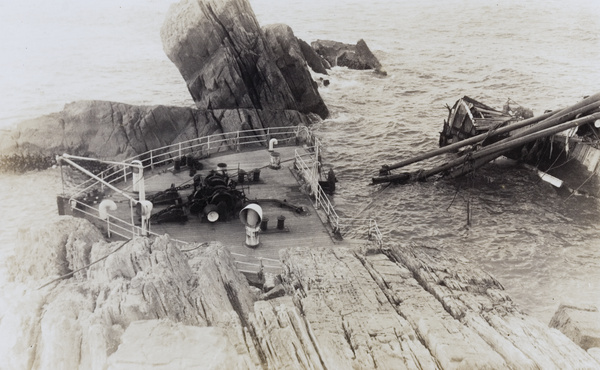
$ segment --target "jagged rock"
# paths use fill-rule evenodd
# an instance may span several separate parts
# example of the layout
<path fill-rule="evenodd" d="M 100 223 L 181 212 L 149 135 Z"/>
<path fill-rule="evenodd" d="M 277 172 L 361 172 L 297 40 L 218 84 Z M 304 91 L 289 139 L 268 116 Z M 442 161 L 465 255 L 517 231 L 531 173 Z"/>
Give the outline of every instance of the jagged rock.
<path fill-rule="evenodd" d="M 329 112 L 318 92 L 317 83 L 313 80 L 309 71 L 306 67 L 307 63 L 300 46 L 292 30 L 289 26 L 282 24 L 276 24 L 263 27 L 266 40 L 274 55 L 274 61 L 284 77 L 290 89 L 293 96 L 298 103 L 299 110 L 304 113 L 315 113 L 324 118 L 328 117 Z"/>
<path fill-rule="evenodd" d="M 289 286 L 296 287 L 294 302 L 302 316 L 312 338 L 308 352 L 317 351 L 324 368 L 346 369 L 355 368 L 436 368 L 435 359 L 421 342 L 410 324 L 397 313 L 361 261 L 349 249 L 294 249 L 281 252 L 287 273 L 283 279 Z M 271 301 L 275 307 L 278 300 Z"/>
<path fill-rule="evenodd" d="M 521 313 L 494 278 L 462 259 L 432 248 L 389 246 L 385 249 L 297 248 L 281 251 L 281 257 L 284 267 L 280 285 L 271 292 L 288 294 L 265 301 L 256 301 L 256 294 L 236 267 L 230 253 L 219 243 L 198 244 L 183 250 L 175 247 L 168 236 L 111 243 L 100 240 L 91 245 L 69 241 L 89 226 L 87 221 L 64 218 L 56 222 L 59 236 L 45 235 L 55 224 L 44 227 L 39 235 L 32 229 L 29 239 L 37 249 L 45 249 L 45 239 L 63 245 L 51 249 L 66 250 L 69 244 L 78 252 L 64 253 L 51 266 L 78 266 L 85 261 L 98 261 L 79 277 L 70 277 L 40 289 L 29 289 L 48 280 L 37 274 L 28 280 L 19 275 L 28 274 L 27 268 L 14 268 L 15 281 L 30 282 L 25 288 L 5 287 L 4 292 L 13 292 L 0 322 L 0 354 L 3 365 L 15 368 L 176 368 L 198 367 L 260 369 L 301 368 L 313 369 L 338 368 L 425 368 L 429 369 L 490 368 L 598 368 L 594 350 L 586 352 L 557 330 L 549 328 Z M 27 267 L 30 253 L 15 256 L 11 263 Z"/>
<path fill-rule="evenodd" d="M 18 125 L 11 135 L 7 135 L 0 143 L 0 153 L 32 153 L 46 155 L 54 155 L 66 152 L 70 154 L 87 155 L 108 159 L 122 159 L 174 143 L 208 135 L 247 129 L 257 129 L 276 126 L 310 125 L 308 116 L 293 110 L 282 110 L 276 111 L 248 109 L 216 110 L 201 110 L 181 107 L 153 106 L 137 106 L 105 101 L 79 101 L 65 105 L 63 111 L 26 121 Z"/>
<path fill-rule="evenodd" d="M 247 108 L 279 110 L 297 110 L 313 112 L 325 117 L 326 112 L 321 104 L 316 103 L 320 98 L 317 94 L 296 96 L 298 90 L 296 86 L 288 84 L 293 76 L 284 77 L 274 61 L 274 56 L 247 0 L 183 0 L 171 6 L 161 30 L 161 35 L 164 51 L 181 73 L 198 108 L 203 109 L 224 109 Z"/>
<path fill-rule="evenodd" d="M 568 337 L 585 350 L 596 347 L 600 348 L 600 313 L 596 306 L 576 306 L 561 304 L 550 321 L 549 326 L 559 330 Z"/>
<path fill-rule="evenodd" d="M 0 321 L 0 330 L 14 341 L 0 341 L 0 354 L 8 354 L 13 364 L 25 364 L 27 368 L 104 368 L 109 356 L 116 351 L 121 341 L 121 334 L 134 322 L 141 320 L 168 319 L 172 322 L 199 327 L 214 326 L 225 328 L 225 333 L 234 350 L 239 354 L 244 368 L 257 367 L 261 360 L 246 329 L 249 315 L 253 308 L 254 298 L 243 275 L 235 269 L 233 259 L 222 246 L 215 244 L 185 254 L 173 245 L 168 237 L 158 237 L 152 242 L 144 238 L 138 238 L 124 244 L 99 241 L 88 248 L 81 243 L 72 243 L 80 230 L 93 227 L 87 220 L 65 217 L 59 221 L 30 232 L 32 244 L 37 250 L 44 250 L 47 242 L 63 245 L 52 249 L 66 250 L 69 243 L 82 249 L 80 253 L 62 253 L 58 259 L 53 257 L 51 265 L 62 266 L 78 265 L 79 259 L 99 262 L 89 267 L 88 273 L 79 278 L 69 277 L 39 290 L 26 292 L 5 311 L 4 318 L 14 318 Z M 15 256 L 11 263 L 22 267 L 14 269 L 15 281 L 27 281 L 32 253 Z M 36 287 L 49 280 L 44 274 L 35 273 Z M 57 267 L 50 267 L 43 270 L 52 273 Z M 55 230 L 55 235 L 48 234 L 43 230 Z M 91 237 L 100 233 L 96 230 L 90 231 Z M 26 247 L 19 244 L 17 250 Z"/>
<path fill-rule="evenodd" d="M 304 58 L 309 66 L 314 72 L 322 74 L 328 75 L 327 69 L 331 68 L 330 64 L 318 54 L 315 51 L 308 43 L 298 38 L 298 43 L 304 56 Z"/>
<path fill-rule="evenodd" d="M 15 249 L 15 254 L 7 258 L 7 265 L 10 280 L 22 282 L 48 280 L 73 272 L 89 263 L 88 255 L 93 244 L 104 239 L 99 230 L 85 220 L 68 217 L 62 217 L 59 221 L 39 227 L 35 230 L 20 230 L 17 242 L 21 247 Z M 78 277 L 85 276 L 81 273 Z"/>
<path fill-rule="evenodd" d="M 108 358 L 108 369 L 190 369 L 197 368 L 229 370 L 227 369 L 247 369 L 247 365 L 242 357 L 238 355 L 228 338 L 224 330 L 216 327 L 203 327 L 187 326 L 167 320 L 148 320 L 134 322 L 127 329 L 122 337 L 122 342 L 117 351 Z"/>
<path fill-rule="evenodd" d="M 473 266 L 466 260 L 434 248 L 416 247 L 406 248 L 395 246 L 388 251 L 390 258 L 408 269 L 422 288 L 434 297 L 452 317 L 481 338 L 491 349 L 499 354 L 507 364 L 513 368 L 593 368 L 597 366 L 591 357 L 562 334 L 523 314 L 506 294 L 500 283 L 487 273 Z"/>
<path fill-rule="evenodd" d="M 312 42 L 311 46 L 315 50 L 317 54 L 321 55 L 332 66 L 344 66 L 353 69 L 363 70 L 372 69 L 378 73 L 384 75 L 387 73 L 383 70 L 379 61 L 373 54 L 367 45 L 365 41 L 361 39 L 354 45 L 328 40 L 319 40 Z"/>

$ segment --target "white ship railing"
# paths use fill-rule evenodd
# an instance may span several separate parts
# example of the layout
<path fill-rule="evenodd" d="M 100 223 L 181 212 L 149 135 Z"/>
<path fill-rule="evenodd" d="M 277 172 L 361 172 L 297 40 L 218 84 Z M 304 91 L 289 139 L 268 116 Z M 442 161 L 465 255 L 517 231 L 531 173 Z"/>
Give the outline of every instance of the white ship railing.
<path fill-rule="evenodd" d="M 261 129 L 236 131 L 236 132 L 216 134 L 197 138 L 161 147 L 123 160 L 126 164 L 136 160 L 141 161 L 145 169 L 152 169 L 172 163 L 177 159 L 190 155 L 204 157 L 233 150 L 240 151 L 242 147 L 264 147 L 268 145 L 269 140 L 274 138 L 278 140 L 278 145 L 290 144 L 299 141 L 310 142 L 314 136 L 306 126 L 290 126 L 286 127 L 273 127 Z M 95 175 L 110 184 L 125 182 L 132 176 L 132 170 L 130 166 L 113 165 Z M 90 179 L 82 183 L 64 189 L 64 193 L 72 197 L 76 197 L 104 185 L 94 179 Z"/>
<path fill-rule="evenodd" d="M 292 126 L 240 131 L 206 136 L 158 148 L 127 159 L 122 162 L 129 163 L 135 160 L 141 161 L 145 170 L 173 163 L 177 159 L 185 155 L 190 155 L 203 157 L 233 150 L 240 151 L 242 147 L 266 147 L 270 139 L 276 138 L 279 145 L 304 143 L 312 154 L 307 157 L 295 151 L 296 167 L 309 185 L 315 204 L 315 208 L 323 210 L 334 233 L 340 236 L 352 228 L 355 232 L 362 227 L 367 227 L 366 234 L 370 240 L 374 238 L 377 245 L 382 246 L 382 235 L 374 219 L 340 218 L 318 181 L 319 158 L 320 142 L 306 126 Z M 106 221 L 99 218 L 97 204 L 87 204 L 76 199 L 94 190 L 119 183 L 124 183 L 133 176 L 131 166 L 119 165 L 112 165 L 96 175 L 100 181 L 93 178 L 64 190 L 63 196 L 69 199 L 75 214 L 79 212 L 84 215 L 106 224 L 107 233 L 117 235 L 125 239 L 144 234 L 144 230 L 135 224 L 133 206 L 129 204 L 131 211 L 131 220 L 123 220 L 108 213 Z M 258 263 L 235 261 L 241 272 L 255 272 L 259 269 L 280 269 L 279 261 L 266 258 L 238 255 L 245 258 L 256 259 Z M 183 249 L 192 243 L 170 238 L 178 248 Z M 160 236 L 150 230 L 146 230 L 149 235 Z M 247 270 L 250 266 L 256 269 L 252 271 Z"/>
<path fill-rule="evenodd" d="M 326 221 L 332 229 L 334 234 L 341 236 L 350 233 L 354 235 L 366 235 L 368 240 L 374 240 L 378 247 L 382 248 L 383 244 L 382 234 L 375 220 L 370 218 L 366 219 L 348 218 L 341 218 L 337 213 L 329 198 L 319 183 L 319 168 L 320 164 L 319 157 L 319 152 L 321 147 L 320 142 L 314 135 L 311 142 L 314 145 L 308 149 L 312 151 L 312 155 L 308 159 L 295 150 L 295 165 L 301 175 L 304 179 L 309 188 L 309 193 L 313 199 L 315 209 L 322 210 L 326 217 Z M 363 227 L 366 227 L 366 231 L 360 232 Z"/>
<path fill-rule="evenodd" d="M 204 157 L 229 151 L 239 151 L 244 147 L 250 147 L 254 146 L 258 148 L 267 146 L 270 139 L 277 139 L 279 145 L 305 143 L 312 146 L 316 139 L 310 130 L 305 126 L 291 126 L 287 127 L 276 127 L 254 130 L 245 130 L 229 133 L 225 133 L 206 136 L 158 148 L 124 160 L 123 163 L 130 163 L 135 160 L 141 161 L 144 169 L 151 169 L 173 163 L 177 159 L 185 155 Z M 132 204 L 129 204 L 132 219 L 127 220 L 108 214 L 106 221 L 99 218 L 98 205 L 92 201 L 88 204 L 77 199 L 97 189 L 102 189 L 111 185 L 127 182 L 133 175 L 131 166 L 115 164 L 95 175 L 101 180 L 91 178 L 81 183 L 64 189 L 63 197 L 68 198 L 74 214 L 86 216 L 106 225 L 106 230 L 109 236 L 116 235 L 125 239 L 142 235 L 146 232 L 150 236 L 161 236 L 149 230 L 144 230 L 134 222 L 134 212 Z M 240 272 L 256 273 L 259 269 L 276 272 L 281 269 L 280 261 L 267 258 L 250 256 L 232 253 L 232 255 L 258 261 L 256 263 L 234 260 Z M 169 238 L 181 251 L 193 243 Z"/>

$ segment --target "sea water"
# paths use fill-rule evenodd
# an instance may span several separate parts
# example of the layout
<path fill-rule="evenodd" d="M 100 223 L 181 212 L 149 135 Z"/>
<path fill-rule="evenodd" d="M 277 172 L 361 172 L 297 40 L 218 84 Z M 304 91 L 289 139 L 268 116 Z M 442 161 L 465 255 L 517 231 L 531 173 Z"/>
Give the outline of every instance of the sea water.
<path fill-rule="evenodd" d="M 496 276 L 522 309 L 547 323 L 561 302 L 600 305 L 600 210 L 597 198 L 562 195 L 527 170 L 516 166 L 492 165 L 457 181 L 432 181 L 401 186 L 370 186 L 370 179 L 384 163 L 390 163 L 437 147 L 438 133 L 447 114 L 446 105 L 465 95 L 499 108 L 510 98 L 540 115 L 546 109 L 562 108 L 600 90 L 600 4 L 594 1 L 478 1 L 474 0 L 426 1 L 334 1 L 250 0 L 260 24 L 287 23 L 303 40 L 330 39 L 352 43 L 364 39 L 380 60 L 388 75 L 384 77 L 371 72 L 334 68 L 326 78 L 331 85 L 319 88 L 332 116 L 314 127 L 324 144 L 323 160 L 335 170 L 339 183 L 333 201 L 341 214 L 348 217 L 373 217 L 378 221 L 387 243 L 428 246 L 445 249 L 466 257 Z M 53 1 L 27 0 L 0 4 L 0 67 L 0 128 L 6 128 L 22 120 L 61 110 L 65 103 L 85 99 L 102 99 L 134 104 L 194 106 L 180 74 L 161 49 L 160 28 L 171 1 L 160 0 Z M 60 173 L 52 169 L 41 172 L 0 176 L 0 251 L 4 257 L 14 249 L 17 230 L 56 216 L 55 194 L 60 190 Z"/>

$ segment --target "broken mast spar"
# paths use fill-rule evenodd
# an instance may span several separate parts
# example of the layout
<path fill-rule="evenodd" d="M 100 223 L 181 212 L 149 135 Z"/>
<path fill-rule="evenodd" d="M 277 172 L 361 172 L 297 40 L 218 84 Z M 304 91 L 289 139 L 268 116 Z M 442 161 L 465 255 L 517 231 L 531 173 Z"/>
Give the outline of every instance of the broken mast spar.
<path fill-rule="evenodd" d="M 576 104 L 557 111 L 546 113 L 538 117 L 531 118 L 509 125 L 495 129 L 491 129 L 487 132 L 462 140 L 441 148 L 389 165 L 383 165 L 379 172 L 379 176 L 371 178 L 374 184 L 390 182 L 397 183 L 404 183 L 423 180 L 431 176 L 444 172 L 450 172 L 452 177 L 460 176 L 482 166 L 500 156 L 519 147 L 539 139 L 551 136 L 571 128 L 594 122 L 600 122 L 600 115 L 596 112 L 600 111 L 600 92 L 584 99 Z M 423 170 L 393 174 L 389 171 L 465 147 L 474 144 L 465 156 L 428 170 Z M 498 137 L 507 133 L 512 135 L 490 144 L 485 144 L 486 140 L 492 137 Z"/>

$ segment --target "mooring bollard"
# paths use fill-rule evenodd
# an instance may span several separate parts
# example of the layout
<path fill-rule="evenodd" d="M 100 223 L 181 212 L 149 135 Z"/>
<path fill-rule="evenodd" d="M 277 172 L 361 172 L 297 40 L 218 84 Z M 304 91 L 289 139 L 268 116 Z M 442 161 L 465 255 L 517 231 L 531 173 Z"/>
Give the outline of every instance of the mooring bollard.
<path fill-rule="evenodd" d="M 262 222 L 261 220 L 260 227 L 261 231 L 266 231 L 268 227 L 268 223 L 269 219 L 267 217 L 263 217 Z"/>
<path fill-rule="evenodd" d="M 277 228 L 278 230 L 282 230 L 286 227 L 284 225 L 286 217 L 282 215 L 281 215 L 277 217 Z"/>

